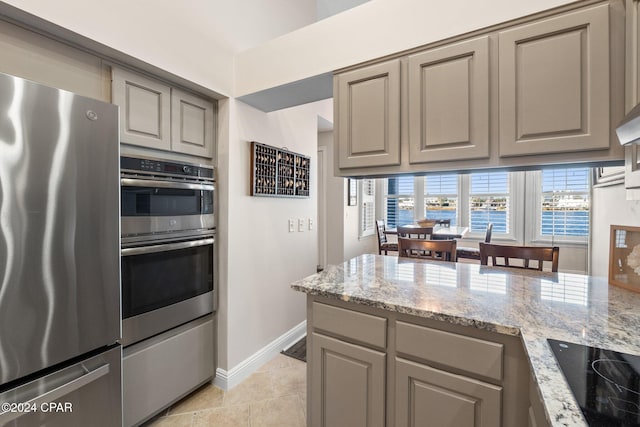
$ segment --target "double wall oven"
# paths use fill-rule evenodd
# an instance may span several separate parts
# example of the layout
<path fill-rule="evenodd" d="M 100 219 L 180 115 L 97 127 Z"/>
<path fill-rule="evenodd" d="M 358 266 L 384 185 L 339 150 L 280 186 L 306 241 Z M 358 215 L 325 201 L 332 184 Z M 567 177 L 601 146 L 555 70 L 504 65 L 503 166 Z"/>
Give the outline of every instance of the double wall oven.
<path fill-rule="evenodd" d="M 215 226 L 215 184 L 213 167 L 145 158 L 121 157 L 121 211 L 122 325 L 122 343 L 125 347 L 215 311 L 216 306 L 214 276 Z"/>

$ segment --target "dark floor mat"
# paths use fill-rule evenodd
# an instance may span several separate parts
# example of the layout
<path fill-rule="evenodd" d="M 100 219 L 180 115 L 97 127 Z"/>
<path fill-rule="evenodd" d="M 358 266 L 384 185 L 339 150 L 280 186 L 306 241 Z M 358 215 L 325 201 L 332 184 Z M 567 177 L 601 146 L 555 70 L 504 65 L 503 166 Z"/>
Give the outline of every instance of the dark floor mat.
<path fill-rule="evenodd" d="M 287 356 L 306 362 L 306 336 L 305 336 L 288 348 L 282 351 L 281 353 Z"/>

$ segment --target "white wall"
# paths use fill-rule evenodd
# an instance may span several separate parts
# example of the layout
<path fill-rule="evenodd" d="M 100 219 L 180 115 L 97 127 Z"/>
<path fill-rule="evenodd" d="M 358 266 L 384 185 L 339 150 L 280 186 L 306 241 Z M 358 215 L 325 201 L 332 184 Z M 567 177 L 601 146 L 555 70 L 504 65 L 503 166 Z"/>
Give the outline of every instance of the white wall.
<path fill-rule="evenodd" d="M 230 100 L 221 109 L 228 117 L 230 124 L 228 140 L 221 140 L 219 150 L 219 174 L 230 177 L 227 182 L 220 181 L 222 196 L 219 209 L 227 235 L 219 238 L 226 251 L 219 254 L 221 278 L 220 291 L 224 298 L 219 315 L 220 328 L 225 330 L 220 332 L 219 367 L 228 371 L 307 318 L 304 294 L 290 290 L 291 282 L 315 273 L 317 260 L 317 232 L 307 230 L 288 232 L 288 219 L 311 219 L 317 224 L 316 181 L 311 179 L 311 198 L 290 198 L 250 197 L 250 141 L 254 140 L 310 156 L 313 178 L 317 164 L 317 115 L 330 116 L 331 101 L 318 102 L 271 113 L 264 113 L 238 101 Z"/>
<path fill-rule="evenodd" d="M 479 1 L 471 0 L 449 1 L 421 0 L 375 0 L 346 11 L 239 53 L 236 57 L 236 95 L 241 96 L 322 74 L 333 70 L 479 29 L 572 2 L 574 0 L 543 0 L 535 1 L 491 0 Z"/>
<path fill-rule="evenodd" d="M 326 162 L 327 168 L 325 176 L 326 202 L 326 211 L 327 249 L 327 264 L 338 264 L 344 261 L 344 225 L 343 219 L 345 215 L 346 195 L 346 183 L 344 178 L 334 176 L 333 167 L 334 150 L 333 149 L 333 131 L 323 132 L 318 134 L 318 146 L 325 146 Z"/>
<path fill-rule="evenodd" d="M 626 191 L 623 184 L 605 187 L 594 188 L 593 192 L 592 209 L 592 239 L 591 262 L 591 274 L 595 276 L 608 276 L 609 245 L 610 243 L 610 225 L 640 226 L 640 201 L 637 200 L 631 201 L 626 200 Z"/>
<path fill-rule="evenodd" d="M 231 95 L 233 91 L 234 73 L 233 52 L 221 44 L 215 37 L 215 33 L 207 32 L 204 26 L 189 25 L 189 20 L 177 19 L 184 16 L 183 11 L 189 8 L 184 3 L 162 0 L 113 0 L 107 1 L 75 0 L 53 1 L 31 0 L 6 0 L 4 2 L 81 35 L 167 71 L 224 95 Z"/>
<path fill-rule="evenodd" d="M 358 214 L 358 206 L 347 206 L 347 179 L 333 176 L 333 159 L 334 153 L 333 132 L 320 132 L 318 139 L 318 145 L 325 146 L 327 155 L 328 171 L 326 178 L 327 222 L 327 245 L 328 249 L 327 264 L 339 264 L 347 260 L 364 253 L 377 253 L 377 241 L 375 235 L 359 239 L 358 234 L 359 219 Z"/>

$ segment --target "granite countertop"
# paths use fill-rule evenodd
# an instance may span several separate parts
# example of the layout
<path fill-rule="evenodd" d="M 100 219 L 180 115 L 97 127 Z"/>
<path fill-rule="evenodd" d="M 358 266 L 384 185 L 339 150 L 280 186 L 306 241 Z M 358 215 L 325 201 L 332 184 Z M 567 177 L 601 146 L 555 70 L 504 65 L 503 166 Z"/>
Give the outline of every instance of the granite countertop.
<path fill-rule="evenodd" d="M 548 418 L 553 426 L 586 426 L 584 418 L 557 364 L 554 356 L 546 340 L 551 338 L 633 354 L 640 356 L 640 295 L 614 286 L 609 286 L 606 278 L 564 273 L 551 273 L 481 266 L 476 264 L 405 260 L 396 257 L 365 254 L 352 259 L 338 266 L 330 265 L 324 271 L 293 283 L 292 289 L 306 293 L 378 308 L 521 337 L 543 400 Z"/>

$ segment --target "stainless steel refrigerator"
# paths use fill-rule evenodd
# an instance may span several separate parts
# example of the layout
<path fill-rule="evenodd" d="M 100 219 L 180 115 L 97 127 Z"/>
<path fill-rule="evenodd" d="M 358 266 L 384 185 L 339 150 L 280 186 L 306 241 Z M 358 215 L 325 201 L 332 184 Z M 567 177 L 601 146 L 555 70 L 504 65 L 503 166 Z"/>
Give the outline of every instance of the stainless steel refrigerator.
<path fill-rule="evenodd" d="M 0 73 L 0 426 L 120 426 L 122 422 L 120 323 L 119 184 L 118 108 L 111 104 L 79 96 Z"/>

